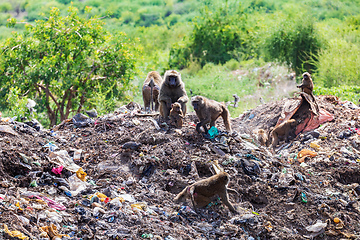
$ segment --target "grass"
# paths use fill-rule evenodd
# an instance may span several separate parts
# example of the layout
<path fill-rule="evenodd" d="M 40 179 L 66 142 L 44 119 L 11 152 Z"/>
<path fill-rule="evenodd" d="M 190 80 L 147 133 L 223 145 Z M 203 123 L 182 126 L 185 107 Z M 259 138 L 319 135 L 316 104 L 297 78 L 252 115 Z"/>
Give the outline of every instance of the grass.
<path fill-rule="evenodd" d="M 232 60 L 223 65 L 206 64 L 202 69 L 195 63 L 188 68 L 181 71 L 182 76 L 188 96 L 191 98 L 190 89 L 194 95 L 201 95 L 220 102 L 229 103 L 228 108 L 232 117 L 237 117 L 245 111 L 253 108 L 261 104 L 260 97 L 266 102 L 281 99 L 285 97 L 291 97 L 296 89 L 296 84 L 294 79 L 290 80 L 289 76 L 290 72 L 286 67 L 272 63 L 267 63 L 250 61 L 239 63 Z M 141 91 L 142 81 L 139 81 L 139 86 L 134 101 L 143 105 Z M 234 99 L 232 94 L 237 94 L 240 98 L 239 106 L 235 108 L 230 104 Z M 189 100 L 188 107 L 188 112 L 194 111 Z"/>

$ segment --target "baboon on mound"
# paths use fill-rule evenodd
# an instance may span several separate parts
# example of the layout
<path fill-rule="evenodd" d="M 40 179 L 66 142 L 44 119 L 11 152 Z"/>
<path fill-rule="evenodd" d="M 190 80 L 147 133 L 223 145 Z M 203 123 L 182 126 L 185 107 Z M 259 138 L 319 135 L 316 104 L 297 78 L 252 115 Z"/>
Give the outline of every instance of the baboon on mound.
<path fill-rule="evenodd" d="M 159 109 L 161 116 L 167 119 L 169 115 L 172 103 L 179 102 L 184 116 L 185 116 L 186 112 L 186 104 L 189 100 L 185 90 L 185 86 L 181 78 L 181 74 L 174 70 L 165 71 L 164 80 L 161 85 L 159 97 L 160 109 Z"/>
<path fill-rule="evenodd" d="M 181 128 L 183 124 L 183 119 L 184 117 L 182 112 L 180 103 L 176 102 L 171 105 L 172 107 L 172 109 L 170 111 L 170 124 L 175 126 L 177 128 Z"/>
<path fill-rule="evenodd" d="M 301 88 L 302 92 L 304 92 L 312 96 L 313 96 L 313 85 L 314 87 L 313 82 L 311 76 L 308 72 L 307 72 L 303 73 L 303 75 L 302 84 L 297 86 L 297 88 Z"/>
<path fill-rule="evenodd" d="M 206 134 L 208 130 L 206 126 L 207 123 L 210 123 L 210 127 L 215 126 L 215 122 L 220 115 L 223 119 L 226 129 L 230 134 L 232 131 L 230 123 L 230 114 L 226 106 L 222 103 L 220 103 L 216 101 L 208 99 L 202 96 L 195 96 L 191 98 L 191 104 L 192 104 L 198 118 L 199 118 L 200 122 L 197 124 L 196 129 L 199 133 L 200 131 L 200 127 L 203 127 Z"/>
<path fill-rule="evenodd" d="M 142 88 L 142 92 L 145 110 L 151 109 L 152 110 L 158 111 L 159 105 L 158 97 L 159 95 L 160 88 L 162 81 L 162 79 L 159 73 L 155 71 L 150 71 L 152 72 L 149 72 L 145 80 Z M 153 107 L 152 103 L 155 103 L 155 110 Z"/>
<path fill-rule="evenodd" d="M 285 141 L 288 142 L 289 139 L 288 138 L 292 130 L 294 130 L 297 124 L 297 123 L 295 119 L 291 119 L 283 122 L 272 130 L 270 134 L 272 137 L 272 148 L 275 148 L 279 142 L 279 136 L 284 136 Z"/>
<path fill-rule="evenodd" d="M 229 174 L 225 172 L 220 172 L 220 173 L 194 183 L 191 185 L 186 187 L 174 198 L 174 202 L 177 203 L 184 201 L 188 198 L 190 198 L 195 209 L 204 207 L 208 205 L 212 200 L 213 196 L 219 196 L 224 204 L 233 212 L 237 212 L 233 206 L 229 201 L 228 196 L 228 191 L 239 195 L 237 191 L 232 189 L 227 188 L 227 185 L 230 179 Z"/>
<path fill-rule="evenodd" d="M 257 133 L 258 133 L 258 140 L 262 146 L 267 146 L 267 143 L 268 139 L 267 134 L 266 134 L 264 129 L 259 129 Z"/>

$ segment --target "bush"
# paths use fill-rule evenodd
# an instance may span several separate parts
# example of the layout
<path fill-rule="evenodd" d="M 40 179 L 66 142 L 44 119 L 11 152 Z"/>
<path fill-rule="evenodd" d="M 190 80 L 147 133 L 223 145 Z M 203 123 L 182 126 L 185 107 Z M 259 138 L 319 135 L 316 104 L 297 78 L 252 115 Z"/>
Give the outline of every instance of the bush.
<path fill-rule="evenodd" d="M 185 37 L 182 41 L 174 44 L 171 48 L 169 55 L 169 66 L 170 68 L 181 69 L 188 67 L 189 63 L 193 61 L 192 54 L 191 50 L 189 46 L 190 44 Z"/>
<path fill-rule="evenodd" d="M 65 5 L 71 3 L 72 0 L 57 0 L 58 2 Z"/>
<path fill-rule="evenodd" d="M 244 53 L 248 51 L 246 38 L 245 27 L 245 16 L 239 16 L 234 14 L 230 15 L 221 7 L 217 12 L 213 13 L 207 10 L 204 11 L 201 17 L 195 18 L 194 28 L 190 37 L 184 38 L 182 42 L 173 45 L 170 51 L 170 56 L 169 63 L 170 67 L 176 66 L 180 69 L 187 66 L 188 63 L 192 61 L 197 61 L 203 66 L 207 63 L 223 64 L 236 56 L 240 52 Z"/>
<path fill-rule="evenodd" d="M 357 104 L 359 99 L 360 99 L 360 87 L 351 85 L 352 86 L 342 86 L 338 87 L 324 88 L 319 86 L 315 86 L 314 90 L 314 94 L 317 95 L 333 95 L 338 97 L 343 101 L 347 100 L 350 101 L 355 102 L 353 103 Z"/>
<path fill-rule="evenodd" d="M 12 10 L 12 5 L 8 2 L 3 2 L 5 3 L 1 3 L 0 6 L 0 12 L 8 12 Z"/>
<path fill-rule="evenodd" d="M 317 68 L 315 74 L 317 83 L 324 87 L 336 87 L 346 85 L 360 85 L 360 74 L 359 70 L 360 54 L 360 47 L 354 44 L 349 43 L 344 40 L 335 39 L 329 42 L 329 47 L 323 50 L 321 50 L 317 57 L 318 61 L 315 63 Z"/>
<path fill-rule="evenodd" d="M 310 62 L 311 56 L 316 55 L 323 45 L 323 41 L 314 26 L 314 19 L 308 16 L 301 16 L 296 18 L 281 21 L 270 31 L 269 36 L 266 40 L 264 46 L 268 60 L 274 61 L 275 60 L 285 63 L 295 70 L 296 74 L 299 75 L 304 71 L 312 72 L 315 68 L 314 62 Z"/>
<path fill-rule="evenodd" d="M 232 71 L 236 70 L 240 68 L 240 63 L 234 59 L 229 60 L 231 61 L 226 62 L 223 66 L 227 69 L 231 71 Z"/>

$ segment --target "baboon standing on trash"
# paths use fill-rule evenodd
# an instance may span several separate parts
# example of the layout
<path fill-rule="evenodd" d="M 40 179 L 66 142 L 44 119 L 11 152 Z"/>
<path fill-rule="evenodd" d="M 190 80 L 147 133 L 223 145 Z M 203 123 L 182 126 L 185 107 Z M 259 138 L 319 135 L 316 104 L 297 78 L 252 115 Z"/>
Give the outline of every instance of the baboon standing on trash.
<path fill-rule="evenodd" d="M 228 195 L 228 191 L 239 195 L 239 193 L 235 190 L 227 188 L 227 185 L 230 179 L 229 174 L 225 172 L 220 172 L 220 173 L 194 183 L 191 185 L 186 187 L 174 198 L 174 202 L 177 203 L 184 201 L 188 198 L 190 198 L 195 209 L 207 206 L 212 200 L 213 196 L 219 196 L 224 204 L 233 212 L 237 212 L 233 206 L 229 201 Z"/>
<path fill-rule="evenodd" d="M 313 96 L 313 85 L 314 87 L 313 82 L 311 76 L 308 72 L 307 72 L 303 73 L 303 75 L 302 84 L 297 86 L 297 88 L 301 88 L 302 92 L 304 92 L 312 96 Z"/>
<path fill-rule="evenodd" d="M 151 109 L 152 110 L 158 111 L 159 105 L 159 103 L 158 99 L 161 83 L 162 83 L 162 79 L 159 73 L 155 71 L 150 71 L 152 72 L 149 72 L 145 80 L 142 88 L 142 92 L 145 110 Z M 153 108 L 153 103 L 155 103 L 155 108 Z"/>
<path fill-rule="evenodd" d="M 208 99 L 202 96 L 195 96 L 191 98 L 191 104 L 192 104 L 197 116 L 198 117 L 200 121 L 196 126 L 196 130 L 200 133 L 200 127 L 203 127 L 206 134 L 208 130 L 206 126 L 207 123 L 210 123 L 210 127 L 215 126 L 215 122 L 220 115 L 223 119 L 226 130 L 230 133 L 232 132 L 231 126 L 230 123 L 230 114 L 226 106 L 222 103 L 220 103 L 216 101 Z"/>
<path fill-rule="evenodd" d="M 189 100 L 187 94 L 185 90 L 185 86 L 181 78 L 181 74 L 174 70 L 169 70 L 165 72 L 164 79 L 161 86 L 160 91 L 159 97 L 160 109 L 159 109 L 161 116 L 167 119 L 169 115 L 171 107 L 171 104 L 176 102 L 180 103 L 183 114 L 184 117 L 186 113 L 186 104 Z"/>

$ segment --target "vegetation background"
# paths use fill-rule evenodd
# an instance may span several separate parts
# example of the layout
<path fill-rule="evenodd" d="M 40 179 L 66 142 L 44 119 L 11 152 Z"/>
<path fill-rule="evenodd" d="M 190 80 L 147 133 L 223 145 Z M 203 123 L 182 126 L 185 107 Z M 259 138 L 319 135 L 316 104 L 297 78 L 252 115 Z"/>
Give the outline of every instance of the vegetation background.
<path fill-rule="evenodd" d="M 132 99 L 142 104 L 141 85 L 148 72 L 155 70 L 162 74 L 169 69 L 175 69 L 181 72 L 188 93 L 199 94 L 220 101 L 229 102 L 233 100 L 233 94 L 237 94 L 241 101 L 238 108 L 228 107 L 233 117 L 263 102 L 291 96 L 296 91 L 295 84 L 300 81 L 302 72 L 311 71 L 315 86 L 314 94 L 332 94 L 357 103 L 360 96 L 360 0 L 161 0 L 16 0 L 0 0 L 0 110 L 4 116 L 30 117 L 26 106 L 29 98 L 34 100 L 37 104 L 32 115 L 48 127 L 78 113 L 95 107 L 100 114 L 107 113 L 119 105 Z M 88 29 L 95 32 L 80 45 L 87 51 L 78 62 L 72 60 L 71 71 L 63 64 L 68 64 L 77 45 L 76 38 L 79 29 Z M 46 26 L 62 26 L 73 26 L 73 33 L 64 38 L 67 32 L 59 33 L 48 31 Z M 69 49 L 68 58 L 61 58 L 57 53 L 56 47 Z M 62 113 L 55 100 L 68 104 L 68 114 Z M 47 98 L 46 90 L 40 91 L 39 86 L 46 86 L 53 91 L 54 98 Z M 88 85 L 80 85 L 84 82 L 85 76 L 93 81 Z M 110 61 L 116 62 L 119 67 L 108 68 Z M 54 120 L 50 121 L 49 108 L 53 111 Z M 48 75 L 52 70 L 60 68 L 64 70 Z M 66 89 L 72 89 L 74 93 L 66 95 Z M 96 22 L 97 29 L 91 26 Z M 41 54 L 39 46 L 44 47 Z M 118 78 L 115 82 L 109 80 Z M 86 100 L 81 100 L 86 94 Z"/>

